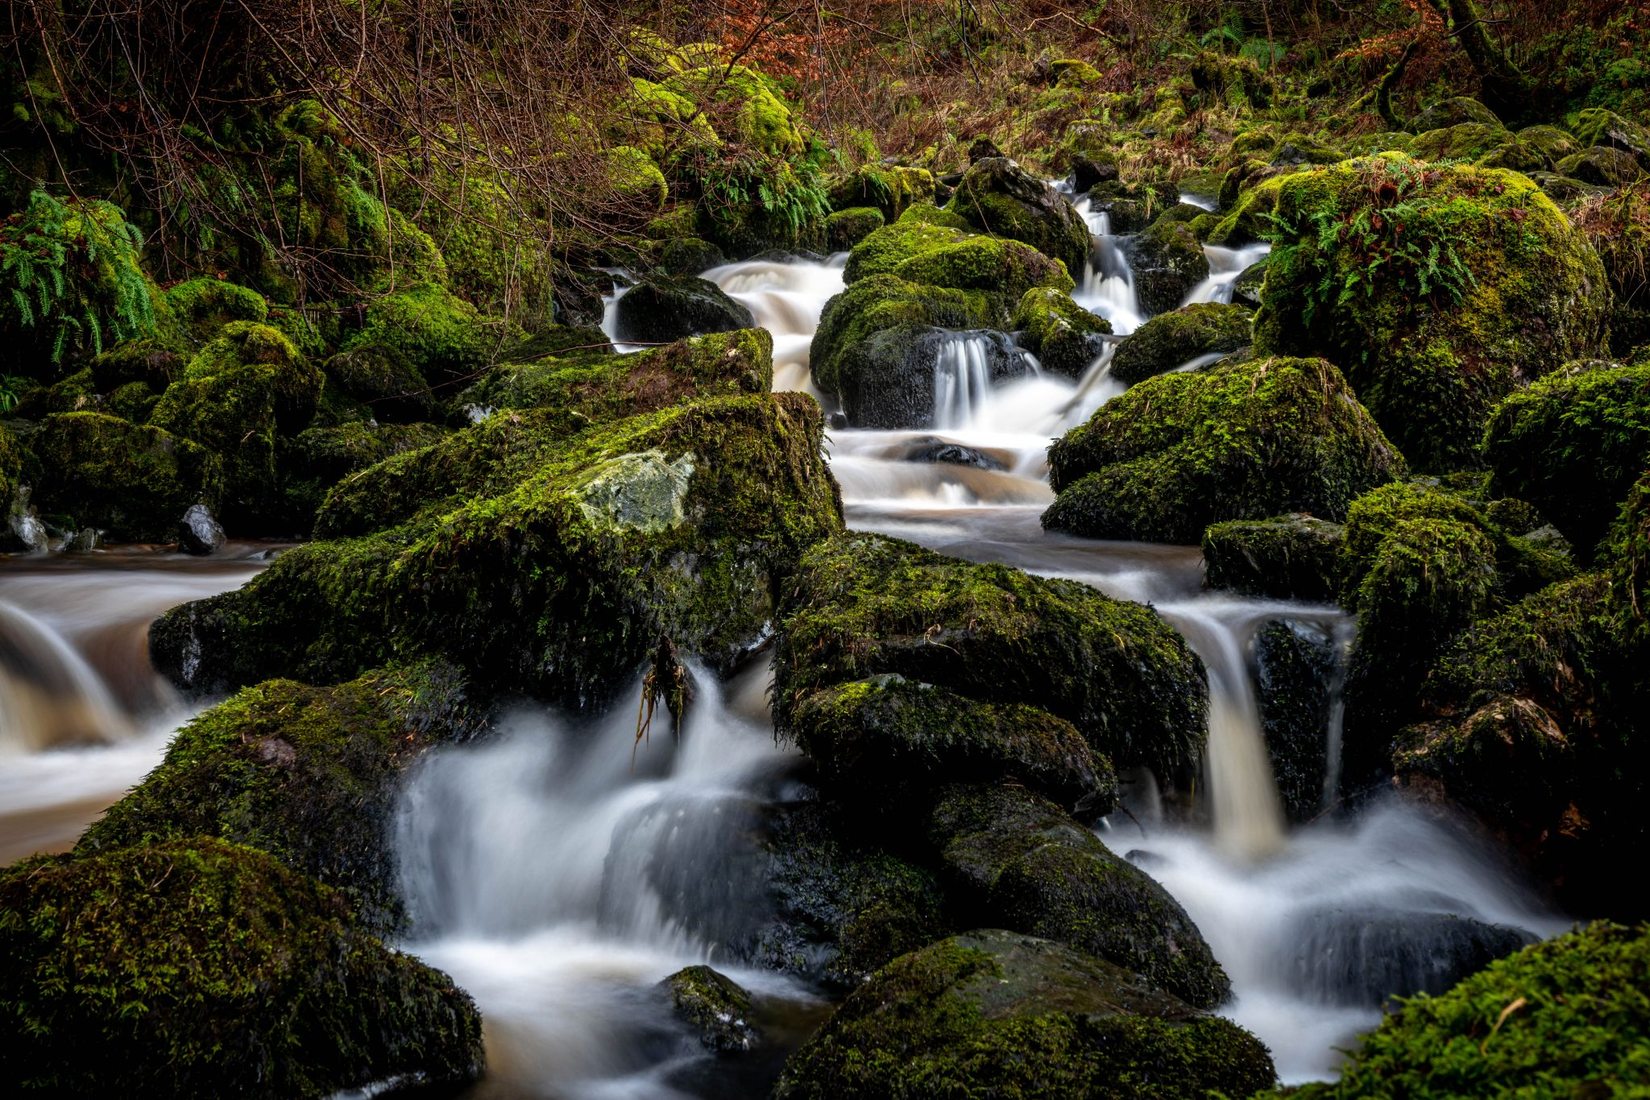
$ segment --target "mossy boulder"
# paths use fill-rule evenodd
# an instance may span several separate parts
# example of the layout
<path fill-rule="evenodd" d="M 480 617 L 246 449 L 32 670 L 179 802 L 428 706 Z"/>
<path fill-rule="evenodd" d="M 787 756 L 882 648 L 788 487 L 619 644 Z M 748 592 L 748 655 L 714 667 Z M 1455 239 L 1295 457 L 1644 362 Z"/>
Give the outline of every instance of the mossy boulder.
<path fill-rule="evenodd" d="M 774 707 L 780 735 L 791 735 L 799 710 L 816 691 L 872 676 L 893 674 L 987 704 L 1035 706 L 1074 725 L 1091 747 L 1118 767 L 1148 766 L 1168 778 L 1196 766 L 1205 733 L 1206 689 L 1203 668 L 1178 635 L 1150 608 L 1109 598 L 1077 582 L 1034 577 L 1004 566 L 973 564 L 946 557 L 896 539 L 849 534 L 818 545 L 804 557 L 787 594 L 776 667 Z"/>
<path fill-rule="evenodd" d="M 1368 1036 L 1343 1066 L 1338 1081 L 1299 1089 L 1292 1095 L 1317 1100 L 1375 1096 L 1492 1095 L 1538 1086 L 1548 1096 L 1629 1096 L 1644 1081 L 1647 1039 L 1644 975 L 1650 964 L 1650 932 L 1597 921 L 1585 928 L 1526 949 L 1494 963 L 1442 995 L 1407 999 Z"/>
<path fill-rule="evenodd" d="M 1092 242 L 1086 225 L 1070 203 L 1051 187 L 1004 157 L 988 157 L 975 161 L 961 179 L 945 209 L 957 215 L 982 232 L 1025 242 L 1049 257 L 1062 261 L 1069 273 L 1083 271 Z"/>
<path fill-rule="evenodd" d="M 1650 129 L 1607 108 L 1589 108 L 1579 111 L 1569 129 L 1581 146 L 1588 147 L 1606 147 L 1620 150 L 1632 154 L 1650 171 Z"/>
<path fill-rule="evenodd" d="M 1342 525 L 1300 513 L 1259 520 L 1236 520 L 1211 524 L 1202 535 L 1206 587 L 1235 591 L 1247 595 L 1325 603 L 1335 601 L 1339 591 L 1339 553 L 1343 535 Z"/>
<path fill-rule="evenodd" d="M 1636 366 L 1574 364 L 1506 398 L 1495 410 L 1486 425 L 1482 444 L 1494 492 L 1528 501 L 1562 532 L 1579 554 L 1590 557 L 1640 473 L 1650 465 L 1650 361 Z"/>
<path fill-rule="evenodd" d="M 750 310 L 730 297 L 715 284 L 694 276 L 668 276 L 656 275 L 642 280 L 619 299 L 616 309 L 618 338 L 625 341 L 652 343 L 670 342 L 690 336 L 752 328 L 754 323 Z"/>
<path fill-rule="evenodd" d="M 1300 620 L 1282 619 L 1267 622 L 1254 634 L 1253 651 L 1261 726 L 1274 779 L 1287 819 L 1297 823 L 1315 819 L 1325 807 L 1325 788 L 1330 766 L 1327 738 L 1340 659 L 1335 638 L 1321 626 Z"/>
<path fill-rule="evenodd" d="M 1195 543 L 1209 524 L 1231 519 L 1256 519 L 1298 510 L 1337 520 L 1357 495 L 1404 473 L 1403 460 L 1354 397 L 1337 369 L 1323 360 L 1265 358 L 1149 378 L 1103 406 L 1087 421 L 1050 447 L 1051 485 L 1059 495 L 1043 517 L 1044 527 L 1091 537 Z"/>
<path fill-rule="evenodd" d="M 306 531 L 313 525 L 301 522 L 307 517 L 314 517 L 335 485 L 352 475 L 395 456 L 419 452 L 441 441 L 451 430 L 435 424 L 381 424 L 353 421 L 334 427 L 314 427 L 304 430 L 282 448 L 282 464 L 285 471 L 283 490 L 287 509 Z"/>
<path fill-rule="evenodd" d="M 760 1043 L 760 1036 L 752 1021 L 752 1002 L 750 994 L 731 979 L 706 965 L 695 965 L 683 969 L 669 976 L 659 984 L 669 997 L 673 1014 L 695 1033 L 704 1048 L 719 1056 L 750 1051 Z"/>
<path fill-rule="evenodd" d="M 835 253 L 849 250 L 870 234 L 886 225 L 886 220 L 881 211 L 873 207 L 851 207 L 833 212 L 825 221 L 826 246 L 829 251 Z"/>
<path fill-rule="evenodd" d="M 1639 180 L 1646 171 L 1638 157 L 1624 150 L 1608 147 L 1594 146 L 1565 157 L 1554 165 L 1554 171 L 1561 176 L 1599 187 L 1615 189 L 1628 186 Z"/>
<path fill-rule="evenodd" d="M 1274 1070 L 1264 1045 L 1231 1022 L 1202 1014 L 1129 972 L 1045 940 L 992 929 L 958 935 L 895 960 L 849 996 L 823 1028 L 789 1060 L 774 1095 L 780 1100 L 818 1100 L 846 1096 L 877 1096 L 896 1100 L 977 1095 L 1040 1096 L 1119 1100 L 1204 1097 L 1212 1090 L 1243 1096 L 1273 1084 Z"/>
<path fill-rule="evenodd" d="M 524 410 L 485 416 L 478 425 L 414 453 L 395 455 L 335 486 L 317 517 L 316 533 L 325 538 L 365 534 L 401 523 L 426 510 L 457 507 L 466 498 L 501 493 L 531 473 L 567 441 L 590 428 L 629 416 L 662 411 L 701 397 L 768 393 L 772 387 L 771 336 L 763 329 L 702 336 L 624 356 L 598 350 L 573 349 L 530 362 L 499 364 L 460 397 L 468 406 L 479 411 Z"/>
<path fill-rule="evenodd" d="M 155 393 L 160 393 L 176 378 L 182 375 L 187 358 L 174 342 L 151 337 L 123 342 L 95 356 L 90 365 L 93 384 L 99 392 L 109 393 L 123 386 L 136 383 Z"/>
<path fill-rule="evenodd" d="M 47 416 L 29 442 L 36 463 L 32 476 L 34 505 L 47 512 L 72 517 L 75 526 L 100 528 L 113 541 L 161 541 L 170 540 L 180 516 L 194 503 L 216 506 L 223 485 L 219 457 L 188 439 L 180 438 L 159 427 L 133 424 L 117 417 L 97 412 L 72 412 Z"/>
<path fill-rule="evenodd" d="M 725 264 L 727 260 L 721 249 L 713 243 L 696 237 L 686 237 L 666 241 L 659 249 L 657 264 L 659 270 L 674 276 L 696 276 L 712 268 Z"/>
<path fill-rule="evenodd" d="M 904 166 L 864 165 L 850 174 L 834 180 L 829 187 L 829 199 L 833 210 L 839 213 L 868 208 L 876 209 L 888 223 L 896 220 L 910 207 L 918 203 L 932 204 L 935 199 L 935 180 L 933 174 L 925 169 Z"/>
<path fill-rule="evenodd" d="M 1210 1009 L 1230 996 L 1230 983 L 1194 924 L 1179 905 L 1153 878 L 1107 848 L 1090 830 L 1047 801 L 1017 785 L 953 787 L 938 800 L 927 829 L 953 900 L 955 919 L 998 926 L 1055 940 L 1133 971 L 1194 1006 Z"/>
<path fill-rule="evenodd" d="M 913 283 L 977 292 L 993 307 L 995 316 L 1005 320 L 1022 294 L 1032 287 L 1046 287 L 1069 292 L 1074 285 L 1064 267 L 1020 241 L 982 235 L 956 223 L 960 220 L 928 207 L 914 207 L 897 221 L 867 235 L 851 252 L 843 273 L 848 285 L 876 275 L 890 275 Z"/>
<path fill-rule="evenodd" d="M 370 347 L 396 359 L 433 386 L 439 387 L 470 379 L 487 364 L 496 349 L 511 337 L 506 325 L 484 318 L 474 307 L 443 286 L 432 282 L 389 293 L 369 303 L 363 329 L 348 340 L 343 350 L 353 351 Z"/>
<path fill-rule="evenodd" d="M 215 337 L 224 324 L 236 321 L 265 322 L 269 315 L 268 303 L 261 294 L 249 288 L 217 278 L 202 276 L 178 284 L 165 291 L 165 300 L 170 316 L 196 347 Z"/>
<path fill-rule="evenodd" d="M 1431 105 L 1413 118 L 1407 128 L 1412 132 L 1418 134 L 1446 127 L 1464 124 L 1476 124 L 1497 127 L 1501 126 L 1501 122 L 1494 112 L 1477 100 L 1469 97 L 1459 96 L 1446 99 Z"/>
<path fill-rule="evenodd" d="M 1417 136 L 1406 151 L 1420 161 L 1469 160 L 1476 161 L 1492 153 L 1516 147 L 1516 141 L 1511 134 L 1500 126 L 1469 122 L 1424 132 Z M 1494 167 L 1509 167 L 1517 170 L 1547 167 L 1546 163 L 1537 154 L 1532 163 L 1498 164 Z"/>
<path fill-rule="evenodd" d="M 160 766 L 84 833 L 76 849 L 78 856 L 205 834 L 266 851 L 287 866 L 340 891 L 363 923 L 383 933 L 398 929 L 402 918 L 391 839 L 393 814 L 402 773 L 432 745 L 469 739 L 481 726 L 477 710 L 466 697 L 464 679 L 449 665 L 430 663 L 376 672 L 328 689 L 277 679 L 246 689 L 194 719 L 175 735 Z"/>
<path fill-rule="evenodd" d="M 803 395 L 782 394 L 705 400 L 591 429 L 545 451 L 515 482 L 375 535 L 290 550 L 243 589 L 173 609 L 150 629 L 151 650 L 157 666 L 185 688 L 209 692 L 281 675 L 321 683 L 348 679 L 396 659 L 446 655 L 485 687 L 521 692 L 574 706 L 599 706 L 667 638 L 685 655 L 726 671 L 775 615 L 776 590 L 805 547 L 841 528 L 836 488 L 821 460 L 822 420 L 817 404 Z"/>
<path fill-rule="evenodd" d="M 1029 289 L 1020 299 L 1011 322 L 1022 347 L 1036 355 L 1043 369 L 1051 373 L 1073 379 L 1080 378 L 1101 352 L 1103 344 L 1097 337 L 1111 333 L 1109 322 L 1079 305 L 1068 294 L 1049 287 Z"/>
<path fill-rule="evenodd" d="M 0 1075 L 23 1091 L 58 1096 L 168 1097 L 229 1094 L 259 1098 L 322 1097 L 394 1078 L 452 1088 L 478 1077 L 483 1056 L 480 1019 L 471 1000 L 444 975 L 379 943 L 353 920 L 343 896 L 285 867 L 264 853 L 207 838 L 194 838 L 74 858 L 32 858 L 0 874 L 0 1009 L 8 1039 L 0 1047 Z"/>
<path fill-rule="evenodd" d="M 1110 376 L 1130 385 L 1152 376 L 1169 372 L 1195 358 L 1214 352 L 1231 352 L 1247 345 L 1251 339 L 1252 312 L 1242 306 L 1200 302 L 1152 317 L 1118 345 L 1110 367 Z"/>
<path fill-rule="evenodd" d="M 814 764 L 823 790 L 840 801 L 893 807 L 949 782 L 990 780 L 1004 775 L 1095 817 L 1115 807 L 1116 781 L 1108 759 L 1095 753 L 1071 724 L 1031 705 L 981 703 L 946 689 L 889 674 L 831 686 L 805 697 L 789 718 L 788 732 Z"/>
<path fill-rule="evenodd" d="M 1277 354 L 1322 355 L 1342 368 L 1361 400 L 1411 462 L 1423 470 L 1472 465 L 1481 427 L 1497 400 L 1566 361 L 1599 353 L 1609 306 L 1602 265 L 1585 239 L 1529 179 L 1509 172 L 1461 166 L 1424 165 L 1395 153 L 1297 173 L 1272 182 L 1274 252 L 1269 256 L 1263 304 L 1255 319 L 1256 350 Z"/>
<path fill-rule="evenodd" d="M 348 399 L 361 403 L 375 420 L 404 423 L 437 420 L 438 403 L 426 380 L 404 359 L 376 346 L 365 346 L 352 351 L 338 353 L 324 362 L 323 371 L 329 385 Z"/>
<path fill-rule="evenodd" d="M 1186 221 L 1160 217 L 1143 233 L 1124 242 L 1132 264 L 1136 292 L 1142 309 L 1147 315 L 1163 313 L 1180 307 L 1192 289 L 1209 275 L 1209 263 L 1198 235 Z"/>

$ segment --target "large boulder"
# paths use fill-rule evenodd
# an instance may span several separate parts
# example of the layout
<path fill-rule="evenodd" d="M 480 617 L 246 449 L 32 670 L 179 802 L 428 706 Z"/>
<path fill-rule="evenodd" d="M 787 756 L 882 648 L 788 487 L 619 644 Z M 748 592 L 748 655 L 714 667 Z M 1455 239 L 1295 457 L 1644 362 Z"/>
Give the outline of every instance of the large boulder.
<path fill-rule="evenodd" d="M 716 283 L 691 275 L 676 276 L 654 275 L 641 281 L 624 293 L 616 305 L 617 337 L 625 342 L 663 343 L 691 336 L 753 328 L 754 322 L 750 309 L 728 296 Z"/>
<path fill-rule="evenodd" d="M 1529 179 L 1511 172 L 1462 166 L 1424 165 L 1395 153 L 1295 173 L 1267 183 L 1274 250 L 1269 258 L 1263 305 L 1255 319 L 1256 350 L 1278 354 L 1323 356 L 1340 367 L 1366 407 L 1412 463 L 1424 470 L 1472 464 L 1481 427 L 1497 400 L 1569 360 L 1596 355 L 1602 348 L 1609 303 L 1603 268 L 1585 238 Z"/>
<path fill-rule="evenodd" d="M 1050 448 L 1051 484 L 1059 496 L 1042 518 L 1045 527 L 1091 537 L 1194 543 L 1210 523 L 1235 519 L 1258 519 L 1296 510 L 1339 520 L 1354 497 L 1405 472 L 1403 460 L 1351 393 L 1338 369 L 1321 359 L 1263 358 L 1152 377 L 1107 403 Z"/>
<path fill-rule="evenodd" d="M 893 1100 L 980 1095 L 1069 1097 L 1075 1100 L 1136 1100 L 1204 1097 L 1213 1090 L 1244 1096 L 1273 1084 L 1274 1070 L 1264 1045 L 1231 1022 L 1200 1013 L 1129 972 L 1045 940 L 991 929 L 958 935 L 899 958 L 850 995 L 821 1030 L 789 1060 L 774 1095 L 780 1100 L 820 1100 L 848 1096 L 878 1096 Z"/>
<path fill-rule="evenodd" d="M 1442 912 L 1428 913 L 1376 907 L 1351 909 L 1329 908 L 1309 910 L 1291 921 L 1284 935 L 1283 966 L 1290 988 L 1323 1003 L 1381 1008 L 1396 997 L 1443 993 L 1463 979 L 1534 942 L 1536 937 L 1521 929 Z"/>
<path fill-rule="evenodd" d="M 348 340 L 343 350 L 352 352 L 370 348 L 393 359 L 431 385 L 437 388 L 467 381 L 485 366 L 500 345 L 508 341 L 512 334 L 508 326 L 484 317 L 470 304 L 439 283 L 420 284 L 380 296 L 368 307 L 363 328 Z"/>
<path fill-rule="evenodd" d="M 76 854 L 92 854 L 144 843 L 206 835 L 264 850 L 288 866 L 341 891 L 363 922 L 381 933 L 398 929 L 402 915 L 391 843 L 392 818 L 402 774 L 431 745 L 470 738 L 481 725 L 465 695 L 463 679 L 449 666 L 431 661 L 419 666 L 371 673 L 346 684 L 324 689 L 276 679 L 245 690 L 196 718 L 176 733 L 161 764 L 82 835 Z"/>
<path fill-rule="evenodd" d="M 200 838 L 116 850 L 83 858 L 34 858 L 0 873 L 0 1015 L 8 1039 L 0 1045 L 0 1076 L 25 1093 L 73 1097 L 126 1096 L 148 1098 L 221 1095 L 263 1098 L 320 1098 L 394 1079 L 453 1089 L 478 1076 L 483 1056 L 480 1019 L 472 1002 L 447 976 L 384 946 L 355 923 L 342 896 L 252 849 Z"/>
<path fill-rule="evenodd" d="M 1203 532 L 1202 543 L 1206 587 L 1235 591 L 1247 595 L 1325 603 L 1334 602 L 1339 590 L 1339 553 L 1343 532 L 1340 524 L 1298 513 L 1261 520 L 1235 520 L 1212 524 Z"/>
<path fill-rule="evenodd" d="M 976 160 L 964 174 L 946 208 L 982 232 L 1025 242 L 1045 255 L 1063 262 L 1069 274 L 1083 272 L 1091 247 L 1091 236 L 1082 218 L 1065 198 L 1042 180 L 1028 173 L 1008 158 L 992 156 Z"/>
<path fill-rule="evenodd" d="M 1133 864 L 1111 852 L 1091 831 L 1042 798 L 1014 785 L 953 787 L 937 802 L 928 829 L 953 897 L 953 907 L 964 924 L 984 922 L 1052 939 L 1122 966 L 1198 1008 L 1212 1008 L 1230 996 L 1230 982 L 1193 922 L 1166 890 Z"/>
<path fill-rule="evenodd" d="M 1631 154 L 1645 169 L 1650 170 L 1650 129 L 1606 108 L 1589 108 L 1578 112 L 1570 129 L 1582 147 L 1608 147 Z"/>
<path fill-rule="evenodd" d="M 1252 313 L 1242 306 L 1199 302 L 1151 318 L 1118 345 L 1110 366 L 1110 376 L 1130 386 L 1152 376 L 1169 372 L 1199 357 L 1218 352 L 1234 352 L 1250 343 Z"/>
<path fill-rule="evenodd" d="M 1011 323 L 1023 348 L 1036 355 L 1044 371 L 1072 379 L 1080 378 L 1105 348 L 1100 337 L 1111 333 L 1111 324 L 1103 318 L 1078 305 L 1068 294 L 1049 287 L 1030 289 L 1020 298 Z"/>
<path fill-rule="evenodd" d="M 1526 949 L 1494 963 L 1442 995 L 1411 999 L 1385 1018 L 1343 1065 L 1337 1082 L 1306 1087 L 1295 1095 L 1316 1100 L 1339 1100 L 1375 1096 L 1481 1096 L 1515 1092 L 1539 1077 L 1542 1089 L 1555 1096 L 1610 1096 L 1632 1091 L 1644 1077 L 1644 1052 L 1650 1037 L 1643 1000 L 1644 976 L 1650 965 L 1650 932 L 1599 922 L 1578 931 Z"/>
<path fill-rule="evenodd" d="M 1149 766 L 1165 779 L 1183 774 L 1199 760 L 1205 732 L 1206 684 L 1202 665 L 1155 611 L 1138 604 L 1116 601 L 1081 583 L 1035 577 L 1005 566 L 965 563 L 899 540 L 869 535 L 848 535 L 820 544 L 804 557 L 787 594 L 776 665 L 774 708 L 779 734 L 792 736 L 798 711 L 815 692 L 871 676 L 893 674 L 985 703 L 1037 707 L 1074 725 L 1091 747 L 1118 767 Z"/>
<path fill-rule="evenodd" d="M 221 460 L 203 446 L 153 425 L 137 425 L 117 417 L 90 411 L 48 415 L 29 441 L 38 467 L 32 478 L 34 506 L 48 513 L 69 518 L 73 527 L 94 527 L 114 541 L 168 541 L 173 535 L 178 516 L 198 502 L 215 507 L 222 491 Z"/>
<path fill-rule="evenodd" d="M 187 690 L 216 691 L 280 675 L 322 684 L 350 678 L 394 660 L 444 654 L 485 685 L 586 707 L 604 702 L 646 654 L 671 652 L 667 642 L 721 670 L 731 667 L 775 615 L 777 588 L 806 546 L 841 528 L 836 488 L 821 458 L 822 420 L 817 404 L 800 394 L 710 399 L 597 427 L 539 451 L 539 459 L 484 496 L 426 512 L 411 523 L 363 538 L 310 544 L 288 552 L 245 588 L 172 610 L 150 629 L 156 666 Z"/>
<path fill-rule="evenodd" d="M 1145 232 L 1126 240 L 1125 247 L 1130 259 L 1136 291 L 1141 309 L 1147 316 L 1175 310 L 1182 305 L 1193 288 L 1210 275 L 1209 262 L 1197 234 L 1186 221 L 1164 215 L 1158 217 Z"/>
<path fill-rule="evenodd" d="M 1415 116 L 1408 125 L 1408 131 L 1418 134 L 1446 127 L 1464 124 L 1475 124 L 1500 127 L 1501 122 L 1494 112 L 1477 100 L 1469 97 L 1461 96 L 1443 100 L 1428 107 Z"/>
<path fill-rule="evenodd" d="M 1484 431 L 1483 452 L 1491 471 L 1491 490 L 1528 501 L 1562 532 L 1579 554 L 1590 557 L 1640 473 L 1650 465 L 1650 361 L 1636 366 L 1574 364 L 1505 399 L 1495 410 Z"/>

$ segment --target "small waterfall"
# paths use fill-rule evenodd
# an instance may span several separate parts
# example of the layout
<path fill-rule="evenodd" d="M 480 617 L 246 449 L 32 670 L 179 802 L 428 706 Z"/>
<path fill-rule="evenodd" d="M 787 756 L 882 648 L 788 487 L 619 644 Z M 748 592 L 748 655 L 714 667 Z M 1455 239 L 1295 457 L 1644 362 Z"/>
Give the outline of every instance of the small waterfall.
<path fill-rule="evenodd" d="M 1177 196 L 1180 203 L 1191 205 L 1210 212 L 1215 212 L 1218 207 L 1217 201 L 1210 196 L 1181 190 Z"/>
<path fill-rule="evenodd" d="M 1079 286 L 1073 297 L 1079 304 L 1110 321 L 1114 334 L 1127 335 L 1135 331 L 1144 320 L 1135 287 L 1133 272 L 1126 255 L 1111 231 L 1109 213 L 1094 210 L 1089 198 L 1076 199 L 1075 208 L 1089 226 L 1094 245 Z"/>
<path fill-rule="evenodd" d="M 648 345 L 622 343 L 618 338 L 618 302 L 628 291 L 634 283 L 634 277 L 629 271 L 619 268 L 601 268 L 600 270 L 612 278 L 612 291 L 602 297 L 603 311 L 600 329 L 612 344 L 616 352 L 627 353 L 641 350 Z M 477 422 L 476 418 L 472 417 L 472 422 Z"/>
<path fill-rule="evenodd" d="M 706 271 L 702 275 L 751 310 L 757 325 L 771 332 L 774 344 L 775 390 L 807 392 L 819 396 L 809 377 L 809 355 L 811 342 L 825 304 L 844 289 L 843 275 L 848 253 L 838 253 L 823 261 L 799 260 L 786 262 L 758 260 L 729 264 Z"/>
<path fill-rule="evenodd" d="M 995 347 L 991 335 L 965 332 L 947 335 L 939 345 L 934 370 L 934 399 L 933 426 L 938 429 L 951 429 L 969 426 L 983 407 L 991 387 L 991 360 Z"/>
<path fill-rule="evenodd" d="M 1185 304 L 1208 303 L 1231 304 L 1233 297 L 1234 284 L 1241 274 L 1268 254 L 1271 246 L 1264 242 L 1233 248 L 1211 245 L 1204 245 L 1204 251 L 1209 263 L 1210 275 L 1188 293 Z"/>
<path fill-rule="evenodd" d="M 133 728 L 98 675 L 73 647 L 40 619 L 9 602 L 0 600 L 0 756 L 37 752 L 47 748 L 115 742 L 131 736 Z"/>
<path fill-rule="evenodd" d="M 1342 617 L 1335 622 L 1331 635 L 1331 640 L 1336 660 L 1333 680 L 1330 685 L 1330 702 L 1326 733 L 1326 762 L 1322 806 L 1325 811 L 1331 810 L 1339 803 L 1345 708 L 1344 690 L 1350 663 L 1351 650 L 1356 637 L 1356 620 L 1349 617 Z"/>

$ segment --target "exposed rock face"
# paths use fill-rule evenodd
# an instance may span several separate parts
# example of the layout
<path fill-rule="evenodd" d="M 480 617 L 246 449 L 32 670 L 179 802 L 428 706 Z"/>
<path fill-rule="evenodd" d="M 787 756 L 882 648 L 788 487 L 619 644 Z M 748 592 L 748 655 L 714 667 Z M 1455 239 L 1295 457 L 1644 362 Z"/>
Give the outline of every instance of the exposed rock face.
<path fill-rule="evenodd" d="M 644 280 L 626 292 L 616 305 L 619 339 L 640 342 L 668 342 L 689 336 L 751 328 L 754 323 L 749 309 L 731 298 L 715 284 L 692 275 L 678 276 L 657 275 Z"/>
<path fill-rule="evenodd" d="M 198 556 L 210 555 L 223 547 L 226 535 L 205 504 L 193 504 L 187 509 L 179 522 L 178 531 L 179 546 L 186 553 Z"/>

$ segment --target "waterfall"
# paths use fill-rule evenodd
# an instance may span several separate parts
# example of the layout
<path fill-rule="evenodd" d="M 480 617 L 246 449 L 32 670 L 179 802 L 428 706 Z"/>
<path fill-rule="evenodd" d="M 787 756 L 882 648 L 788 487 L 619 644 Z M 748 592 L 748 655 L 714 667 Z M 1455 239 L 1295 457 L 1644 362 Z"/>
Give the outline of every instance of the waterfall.
<path fill-rule="evenodd" d="M 44 622 L 13 604 L 0 599 L 0 756 L 35 752 L 51 747 L 115 742 L 131 735 L 132 727 L 97 674 L 80 654 Z"/>
<path fill-rule="evenodd" d="M 991 336 L 981 333 L 953 333 L 946 336 L 939 345 L 934 371 L 934 399 L 933 426 L 941 430 L 967 427 L 981 408 L 991 387 L 990 359 L 995 350 Z"/>
<path fill-rule="evenodd" d="M 1263 259 L 1270 252 L 1270 244 L 1256 243 L 1236 249 L 1204 244 L 1204 251 L 1209 263 L 1210 275 L 1194 287 L 1187 295 L 1186 304 L 1203 303 L 1215 303 L 1228 304 L 1232 302 L 1234 285 L 1238 277 L 1247 269 Z"/>
<path fill-rule="evenodd" d="M 809 374 L 809 355 L 811 342 L 825 304 L 844 289 L 843 275 L 848 253 L 838 253 L 822 261 L 799 259 L 792 261 L 754 260 L 712 268 L 701 275 L 750 309 L 757 325 L 771 332 L 774 345 L 774 389 L 807 392 L 818 397 Z"/>
<path fill-rule="evenodd" d="M 1094 210 L 1090 200 L 1085 197 L 1075 201 L 1075 208 L 1089 226 L 1093 247 L 1079 286 L 1073 297 L 1079 304 L 1109 321 L 1115 335 L 1131 334 L 1144 320 L 1135 288 L 1133 272 L 1126 255 L 1111 231 L 1109 213 Z"/>

